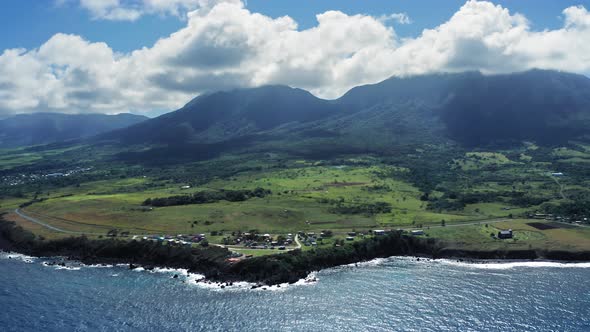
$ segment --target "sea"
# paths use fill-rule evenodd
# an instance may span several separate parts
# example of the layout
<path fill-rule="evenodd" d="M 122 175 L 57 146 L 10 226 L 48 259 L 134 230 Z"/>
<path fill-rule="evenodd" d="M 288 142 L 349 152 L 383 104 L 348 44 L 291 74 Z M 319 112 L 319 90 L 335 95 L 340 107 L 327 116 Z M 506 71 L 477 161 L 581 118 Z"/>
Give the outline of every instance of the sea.
<path fill-rule="evenodd" d="M 252 289 L 253 284 L 239 283 L 223 287 L 182 270 L 159 269 L 148 271 L 138 268 L 130 270 L 128 266 L 86 266 L 69 262 L 64 266 L 47 264 L 55 259 L 34 258 L 12 253 L 0 253 L 0 331 L 335 331 L 590 331 L 590 263 L 523 262 L 467 263 L 450 260 L 431 260 L 402 257 L 394 257 L 322 270 L 295 284 Z"/>

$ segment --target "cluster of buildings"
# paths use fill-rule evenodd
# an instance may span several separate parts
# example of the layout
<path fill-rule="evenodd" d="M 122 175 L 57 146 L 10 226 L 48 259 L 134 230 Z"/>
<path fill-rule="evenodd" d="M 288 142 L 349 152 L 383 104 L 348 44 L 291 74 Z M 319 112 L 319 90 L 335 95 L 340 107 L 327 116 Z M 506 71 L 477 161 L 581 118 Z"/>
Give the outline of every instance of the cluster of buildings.
<path fill-rule="evenodd" d="M 324 237 L 328 234 L 324 231 L 319 234 L 314 233 L 316 232 L 309 232 L 299 231 L 298 234 L 301 237 L 303 245 L 308 246 L 316 246 L 318 245 L 318 241 L 322 241 Z"/>
<path fill-rule="evenodd" d="M 416 230 L 411 230 L 410 229 L 409 234 L 415 236 L 425 235 L 424 230 L 420 229 L 414 229 Z M 380 236 L 384 235 L 388 232 L 391 232 L 391 230 L 374 230 L 372 231 L 375 236 Z M 401 229 L 397 229 L 398 232 L 407 232 Z"/>
<path fill-rule="evenodd" d="M 0 184 L 11 186 L 15 186 L 42 180 L 62 177 L 66 177 L 85 172 L 89 171 L 93 168 L 91 167 L 84 168 L 78 167 L 72 169 L 61 172 L 43 173 L 35 173 L 27 174 L 23 173 L 11 175 L 4 176 L 0 178 Z"/>
<path fill-rule="evenodd" d="M 285 250 L 287 245 L 291 245 L 294 240 L 292 234 L 289 234 L 285 237 L 280 237 L 274 238 L 269 234 L 262 234 L 242 233 L 241 235 L 235 238 L 234 243 L 237 244 L 243 244 L 245 247 L 255 249 L 273 249 L 277 248 L 280 250 Z"/>
<path fill-rule="evenodd" d="M 554 221 L 570 223 L 581 224 L 586 224 L 590 223 L 588 216 L 560 216 L 552 214 L 534 213 L 536 214 L 530 214 L 526 216 L 530 219 L 537 219 L 541 220 Z"/>
<path fill-rule="evenodd" d="M 156 235 L 146 236 L 142 237 L 142 240 L 158 242 L 161 243 L 166 242 L 169 244 L 173 245 L 192 246 L 193 243 L 199 243 L 207 238 L 205 234 L 187 235 L 180 234 L 175 236 L 169 235 Z"/>

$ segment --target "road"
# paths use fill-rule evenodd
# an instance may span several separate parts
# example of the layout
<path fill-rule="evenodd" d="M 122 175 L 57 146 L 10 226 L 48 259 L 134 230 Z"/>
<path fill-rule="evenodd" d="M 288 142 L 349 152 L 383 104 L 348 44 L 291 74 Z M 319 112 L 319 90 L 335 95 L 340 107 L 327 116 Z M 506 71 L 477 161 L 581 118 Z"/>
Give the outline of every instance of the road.
<path fill-rule="evenodd" d="M 71 234 L 103 235 L 103 233 L 94 233 L 74 231 L 65 230 L 48 224 L 38 219 L 25 214 L 25 212 L 19 209 L 15 209 L 14 212 L 19 216 L 29 221 L 37 224 L 57 232 Z M 425 227 L 431 228 L 446 227 L 454 227 L 472 225 L 476 225 L 486 223 L 494 223 L 508 221 L 511 219 L 503 218 L 497 218 L 495 219 L 488 219 L 471 222 L 458 223 L 450 224 L 446 224 L 446 226 L 438 225 L 426 225 Z M 300 241 L 297 233 L 294 239 L 298 250 L 302 247 Z M 407 230 L 416 229 L 417 227 L 404 229 L 402 230 Z M 144 234 L 132 234 L 139 236 L 147 236 Z M 232 245 L 226 247 L 230 248 Z"/>
<path fill-rule="evenodd" d="M 19 209 L 15 209 L 14 212 L 19 216 L 24 219 L 42 226 L 54 231 L 62 233 L 80 235 L 84 234 L 89 235 L 105 235 L 102 233 L 94 233 L 74 231 L 65 230 L 48 224 L 35 218 L 28 215 Z M 473 222 L 462 223 L 448 224 L 446 226 L 438 225 L 434 225 L 426 226 L 423 228 L 457 227 L 460 226 L 477 225 L 487 223 L 494 223 L 508 221 L 511 219 L 503 218 L 493 219 L 481 220 Z M 242 247 L 238 246 L 215 244 L 210 244 L 213 245 L 230 249 L 249 249 Z M 298 234 L 296 234 L 294 240 L 297 246 L 296 248 L 289 248 L 288 250 L 300 249 L 302 246 L 299 240 Z M 148 235 L 135 234 L 131 234 L 138 236 L 146 236 Z M 417 229 L 416 227 L 412 228 L 404 229 L 405 230 Z M 261 250 L 269 250 L 267 249 L 258 249 Z"/>
<path fill-rule="evenodd" d="M 562 199 L 566 199 L 566 197 L 563 192 L 563 186 L 555 176 L 551 176 L 551 177 L 555 183 L 559 186 L 559 193 L 562 198 Z"/>
<path fill-rule="evenodd" d="M 296 234 L 294 239 L 297 245 L 297 249 L 300 249 L 302 246 L 300 242 L 299 241 L 298 234 Z"/>
<path fill-rule="evenodd" d="M 505 222 L 511 220 L 508 218 L 496 218 L 494 219 L 490 219 L 482 220 L 475 222 L 460 223 L 450 224 L 446 224 L 445 226 L 439 225 L 433 225 L 427 226 L 429 225 L 425 226 L 431 228 L 448 227 L 453 227 L 462 226 L 473 225 L 488 224 L 492 223 Z M 405 229 L 408 230 L 410 229 Z"/>
<path fill-rule="evenodd" d="M 70 231 L 59 228 L 45 223 L 33 217 L 26 215 L 24 212 L 17 208 L 14 211 L 17 215 L 24 219 L 42 226 L 54 231 L 62 233 L 73 234 L 95 234 L 93 233 L 82 232 L 74 231 Z"/>

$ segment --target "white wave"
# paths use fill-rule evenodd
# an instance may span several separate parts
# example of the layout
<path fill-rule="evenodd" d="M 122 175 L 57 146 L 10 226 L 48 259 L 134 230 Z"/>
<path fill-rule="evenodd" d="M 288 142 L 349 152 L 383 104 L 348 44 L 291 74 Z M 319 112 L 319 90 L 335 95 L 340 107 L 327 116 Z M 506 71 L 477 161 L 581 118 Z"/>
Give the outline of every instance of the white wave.
<path fill-rule="evenodd" d="M 343 265 L 343 267 L 372 267 L 379 266 L 392 261 L 392 258 L 376 258 L 371 260 L 354 263 Z"/>
<path fill-rule="evenodd" d="M 265 291 L 282 292 L 300 286 L 308 286 L 316 284 L 319 280 L 316 272 L 312 272 L 305 278 L 301 279 L 296 282 L 291 284 L 285 283 L 270 286 L 268 285 L 262 285 L 255 283 L 243 281 L 237 282 L 218 282 L 207 280 L 202 275 L 194 274 L 190 274 L 184 281 L 190 286 L 194 286 L 212 291 L 221 292 L 252 291 Z"/>
<path fill-rule="evenodd" d="M 436 261 L 445 264 L 479 269 L 500 270 L 505 270 L 517 268 L 590 268 L 590 262 L 575 263 L 569 262 L 540 261 L 520 261 L 498 262 L 459 262 L 454 260 L 442 259 Z"/>
<path fill-rule="evenodd" d="M 81 269 L 81 267 L 77 266 L 62 266 L 56 265 L 55 268 L 57 270 L 65 270 L 76 271 Z"/>
<path fill-rule="evenodd" d="M 198 281 L 200 281 L 205 280 L 205 276 L 200 274 L 192 273 L 188 273 L 185 277 L 185 281 L 189 283 L 195 283 Z"/>
<path fill-rule="evenodd" d="M 36 258 L 31 256 L 28 256 L 23 254 L 12 252 L 8 252 L 0 251 L 0 259 L 13 259 L 22 261 L 26 263 L 33 263 Z"/>
<path fill-rule="evenodd" d="M 158 268 L 156 267 L 149 272 L 154 273 L 161 273 L 174 274 L 184 276 L 188 276 L 189 274 L 188 270 L 186 269 L 163 268 Z"/>
<path fill-rule="evenodd" d="M 93 264 L 91 265 L 83 265 L 83 267 L 92 268 L 111 268 L 115 266 L 108 264 Z"/>
<path fill-rule="evenodd" d="M 251 290 L 255 283 L 243 282 L 223 283 L 208 281 L 203 278 L 201 279 L 193 280 L 187 279 L 187 284 L 190 286 L 194 286 L 212 291 L 222 291 L 226 292 L 237 291 L 244 291 Z"/>
<path fill-rule="evenodd" d="M 132 271 L 139 272 L 145 271 L 145 270 L 144 268 L 140 266 L 141 267 L 136 267 L 132 269 Z"/>

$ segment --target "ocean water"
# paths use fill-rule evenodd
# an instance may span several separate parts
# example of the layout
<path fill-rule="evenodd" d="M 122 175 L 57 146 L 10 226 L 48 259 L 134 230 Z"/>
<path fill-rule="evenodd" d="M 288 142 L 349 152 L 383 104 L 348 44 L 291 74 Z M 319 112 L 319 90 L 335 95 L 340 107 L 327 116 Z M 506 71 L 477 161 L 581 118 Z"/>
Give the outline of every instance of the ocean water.
<path fill-rule="evenodd" d="M 156 273 L 122 267 L 90 267 L 72 266 L 67 268 L 43 265 L 43 259 L 32 259 L 18 255 L 2 254 L 0 258 L 0 331 L 590 331 L 590 264 L 531 263 L 465 264 L 447 260 L 429 261 L 406 258 L 383 259 L 321 271 L 314 275 L 316 282 L 301 282 L 294 285 L 252 290 L 250 284 L 241 283 L 221 290 L 218 286 L 195 281 L 201 276 L 187 274 L 183 271 L 160 270 Z"/>

